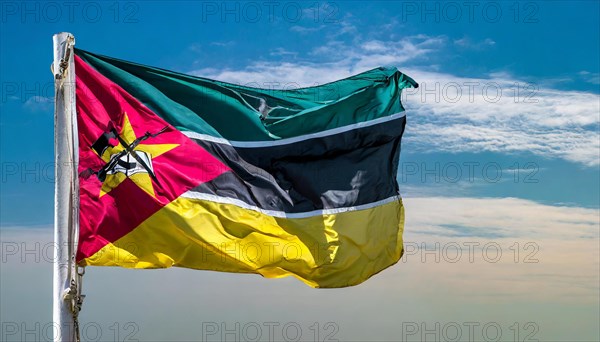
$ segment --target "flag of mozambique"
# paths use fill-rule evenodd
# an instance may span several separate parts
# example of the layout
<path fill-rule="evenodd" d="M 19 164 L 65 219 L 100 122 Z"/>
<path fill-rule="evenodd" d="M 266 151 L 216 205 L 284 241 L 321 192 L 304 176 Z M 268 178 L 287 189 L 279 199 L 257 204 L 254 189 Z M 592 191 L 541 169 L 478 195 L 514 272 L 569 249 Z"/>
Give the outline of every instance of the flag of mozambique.
<path fill-rule="evenodd" d="M 399 95 L 404 88 L 417 85 L 414 81 L 394 68 L 378 68 L 341 80 L 314 87 L 286 90 L 261 89 L 196 77 L 107 57 L 75 49 L 76 101 L 79 143 L 80 221 L 77 261 L 81 265 L 153 268 L 179 267 L 241 273 L 254 273 L 271 278 L 293 275 L 312 287 L 344 287 L 358 284 L 398 261 L 403 252 L 404 211 L 396 178 L 401 139 L 406 121 Z"/>

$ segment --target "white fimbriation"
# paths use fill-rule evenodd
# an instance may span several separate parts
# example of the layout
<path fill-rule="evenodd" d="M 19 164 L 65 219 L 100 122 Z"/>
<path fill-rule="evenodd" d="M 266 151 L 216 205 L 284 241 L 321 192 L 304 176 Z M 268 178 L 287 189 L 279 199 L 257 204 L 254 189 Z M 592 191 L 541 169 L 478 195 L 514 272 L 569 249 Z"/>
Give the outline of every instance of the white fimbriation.
<path fill-rule="evenodd" d="M 76 341 L 75 323 L 71 307 L 71 301 L 65 297 L 69 292 L 72 279 L 76 278 L 76 271 L 74 256 L 78 231 L 78 188 L 77 165 L 78 160 L 77 129 L 75 102 L 75 73 L 73 49 L 74 39 L 70 33 L 63 32 L 53 36 L 54 55 L 53 70 L 55 82 L 55 135 L 55 206 L 54 233 L 55 249 L 53 276 L 53 301 L 54 341 Z M 69 58 L 61 63 L 65 57 Z"/>

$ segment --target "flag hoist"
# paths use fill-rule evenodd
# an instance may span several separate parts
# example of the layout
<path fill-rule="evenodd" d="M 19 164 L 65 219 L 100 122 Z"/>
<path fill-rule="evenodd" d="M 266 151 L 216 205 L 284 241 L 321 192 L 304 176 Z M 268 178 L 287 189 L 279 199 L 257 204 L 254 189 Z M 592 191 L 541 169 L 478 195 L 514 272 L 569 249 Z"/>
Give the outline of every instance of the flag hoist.
<path fill-rule="evenodd" d="M 53 36 L 54 59 L 51 69 L 54 76 L 55 90 L 54 142 L 55 148 L 55 206 L 54 231 L 53 300 L 53 340 L 58 341 L 79 341 L 78 315 L 82 303 L 81 284 L 84 268 L 76 265 L 75 258 L 77 245 L 79 222 L 79 186 L 77 174 L 78 162 L 78 139 L 75 103 L 75 83 L 74 50 L 75 40 L 72 34 L 64 32 Z"/>

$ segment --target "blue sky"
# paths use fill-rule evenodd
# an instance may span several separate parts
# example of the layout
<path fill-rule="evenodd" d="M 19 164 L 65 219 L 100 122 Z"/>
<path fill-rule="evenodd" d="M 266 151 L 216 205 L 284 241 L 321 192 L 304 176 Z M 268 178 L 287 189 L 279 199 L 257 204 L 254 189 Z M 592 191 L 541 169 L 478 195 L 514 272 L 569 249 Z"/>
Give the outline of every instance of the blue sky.
<path fill-rule="evenodd" d="M 45 238 L 53 219 L 53 85 L 49 67 L 52 61 L 52 34 L 63 31 L 74 33 L 79 48 L 124 59 L 196 75 L 264 87 L 299 87 L 325 83 L 381 65 L 392 65 L 414 78 L 422 87 L 404 94 L 408 125 L 402 148 L 399 180 L 407 208 L 407 240 L 429 243 L 499 242 L 506 256 L 515 242 L 540 245 L 541 263 L 532 265 L 476 263 L 455 264 L 406 261 L 356 289 L 334 293 L 332 301 L 343 306 L 352 296 L 374 313 L 379 302 L 384 313 L 363 317 L 364 330 L 351 324 L 349 314 L 339 318 L 339 338 L 393 339 L 399 333 L 386 324 L 379 327 L 374 318 L 386 322 L 388 314 L 404 317 L 393 308 L 401 303 L 416 308 L 414 320 L 463 321 L 480 317 L 499 322 L 536 322 L 540 329 L 536 337 L 598 339 L 598 251 L 600 192 L 600 22 L 598 1 L 498 2 L 342 1 L 322 2 L 127 2 L 53 3 L 8 1 L 1 4 L 0 57 L 2 91 L 0 125 L 1 166 L 0 223 L 5 241 L 36 241 L 32 235 L 18 235 L 26 228 L 36 227 Z M 238 298 L 248 305 L 239 315 L 222 310 L 216 315 L 220 320 L 248 322 L 253 305 L 265 304 L 266 311 L 255 315 L 263 322 L 278 316 L 290 320 L 301 318 L 284 315 L 274 299 L 265 299 L 263 288 L 279 296 L 293 295 L 311 302 L 325 296 L 299 288 L 292 280 L 274 281 L 201 272 L 190 274 L 178 269 L 168 274 L 177 279 L 208 281 L 224 297 L 230 280 L 247 285 L 263 302 Z M 153 330 L 153 322 L 164 321 L 164 316 L 119 307 L 121 319 L 141 322 L 139 336 L 169 336 Z M 152 271 L 142 275 L 121 270 L 89 269 L 90 279 L 121 276 L 139 285 L 142 278 L 154 283 L 147 292 L 163 283 Z M 109 310 L 97 299 L 110 294 L 91 279 L 89 308 L 103 307 L 86 318 L 100 322 L 110 322 Z M 34 318 L 41 322 L 48 317 L 10 310 L 4 299 L 18 289 L 17 281 L 3 280 L 2 315 L 14 320 Z M 434 298 L 448 305 L 468 304 L 456 315 L 434 305 Z M 183 297 L 176 297 L 179 305 L 161 303 L 171 309 L 187 311 Z M 571 313 L 565 325 L 557 326 L 553 316 Z M 310 307 L 300 302 L 294 305 L 309 318 Z M 14 264 L 2 262 L 3 272 L 17 269 Z M 388 295 L 370 298 L 369 288 Z M 193 293 L 191 288 L 181 287 L 181 295 Z M 225 299 L 220 306 L 230 308 L 236 306 Z M 455 300 L 439 296 L 440 291 L 449 293 Z M 415 293 L 401 296 L 394 288 Z M 493 274 L 513 280 L 506 284 Z M 485 311 L 490 304 L 497 305 L 497 310 Z M 32 265 L 39 268 L 48 271 L 48 265 Z M 401 280 L 410 274 L 412 284 Z M 513 331 L 502 323 L 506 335 Z M 365 335 L 372 328 L 380 334 Z"/>

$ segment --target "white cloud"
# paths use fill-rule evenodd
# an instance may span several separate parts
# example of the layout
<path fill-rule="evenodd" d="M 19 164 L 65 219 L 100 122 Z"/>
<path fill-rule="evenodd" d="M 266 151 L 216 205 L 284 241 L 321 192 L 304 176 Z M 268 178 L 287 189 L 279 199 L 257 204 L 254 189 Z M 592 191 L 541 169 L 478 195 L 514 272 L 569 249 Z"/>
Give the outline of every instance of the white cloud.
<path fill-rule="evenodd" d="M 600 74 L 598 73 L 594 73 L 586 71 L 580 71 L 578 74 L 585 82 L 597 85 L 600 85 Z"/>
<path fill-rule="evenodd" d="M 231 47 L 235 45 L 236 44 L 235 41 L 217 41 L 215 42 L 211 42 L 210 45 L 221 47 Z"/>
<path fill-rule="evenodd" d="M 547 205 L 528 200 L 515 198 L 422 197 L 404 199 L 408 214 L 406 231 L 415 236 L 424 236 L 445 237 L 451 236 L 457 232 L 446 227 L 451 226 L 461 227 L 465 233 L 459 236 L 469 238 L 491 236 L 499 236 L 503 238 L 522 239 L 576 241 L 599 240 L 600 210 L 580 207 Z"/>
<path fill-rule="evenodd" d="M 376 40 L 370 40 L 372 41 L 363 42 L 362 47 L 365 51 L 374 52 L 385 52 L 387 49 L 385 42 L 380 41 Z"/>
<path fill-rule="evenodd" d="M 600 97 L 596 94 L 584 92 L 555 90 L 512 78 L 507 75 L 497 74 L 489 78 L 468 78 L 418 70 L 406 71 L 422 85 L 419 89 L 406 91 L 404 99 L 414 118 L 407 138 L 415 142 L 417 147 L 425 151 L 434 147 L 437 151 L 456 152 L 478 152 L 483 151 L 506 152 L 530 152 L 541 156 L 557 157 L 591 166 L 599 165 L 600 136 L 598 132 L 600 105 Z"/>
<path fill-rule="evenodd" d="M 296 58 L 298 54 L 297 52 L 286 50 L 288 49 L 281 48 L 277 48 L 268 53 L 272 56 L 285 56 L 293 58 Z"/>
<path fill-rule="evenodd" d="M 52 110 L 54 103 L 54 99 L 49 97 L 39 96 L 33 96 L 23 103 L 23 107 L 28 110 L 32 112 L 47 112 Z"/>
<path fill-rule="evenodd" d="M 220 70 L 209 68 L 194 71 L 190 73 L 200 76 L 244 85 L 249 85 L 267 88 L 272 87 L 279 88 L 311 86 L 331 81 L 351 75 L 346 68 L 337 66 L 333 64 L 328 64 L 330 68 L 323 64 L 315 64 L 305 63 L 301 64 L 286 62 L 257 62 L 244 69 L 232 69 Z M 328 69 L 326 74 L 324 74 L 324 69 Z M 347 75 L 340 77 L 338 75 Z"/>
<path fill-rule="evenodd" d="M 295 25 L 291 27 L 290 26 L 290 31 L 302 34 L 305 34 L 312 33 L 320 31 L 326 27 L 325 25 L 313 26 L 308 27 L 306 26 Z"/>
<path fill-rule="evenodd" d="M 460 39 L 454 40 L 454 44 L 459 46 L 463 48 L 479 50 L 484 49 L 484 48 L 494 46 L 496 43 L 493 39 L 489 38 L 479 41 L 474 41 L 468 37 L 464 36 L 466 37 L 464 37 Z"/>
<path fill-rule="evenodd" d="M 366 40 L 357 45 L 360 47 L 350 47 L 345 41 L 333 39 L 313 49 L 310 54 L 321 61 L 317 63 L 304 62 L 300 63 L 260 61 L 240 69 L 226 69 L 222 70 L 208 69 L 193 70 L 189 73 L 196 75 L 241 84 L 269 84 L 275 82 L 282 84 L 295 84 L 307 86 L 329 82 L 383 65 L 399 65 L 417 58 L 422 58 L 428 53 L 440 48 L 446 38 L 442 36 L 433 37 L 422 35 L 416 35 L 393 41 Z"/>

